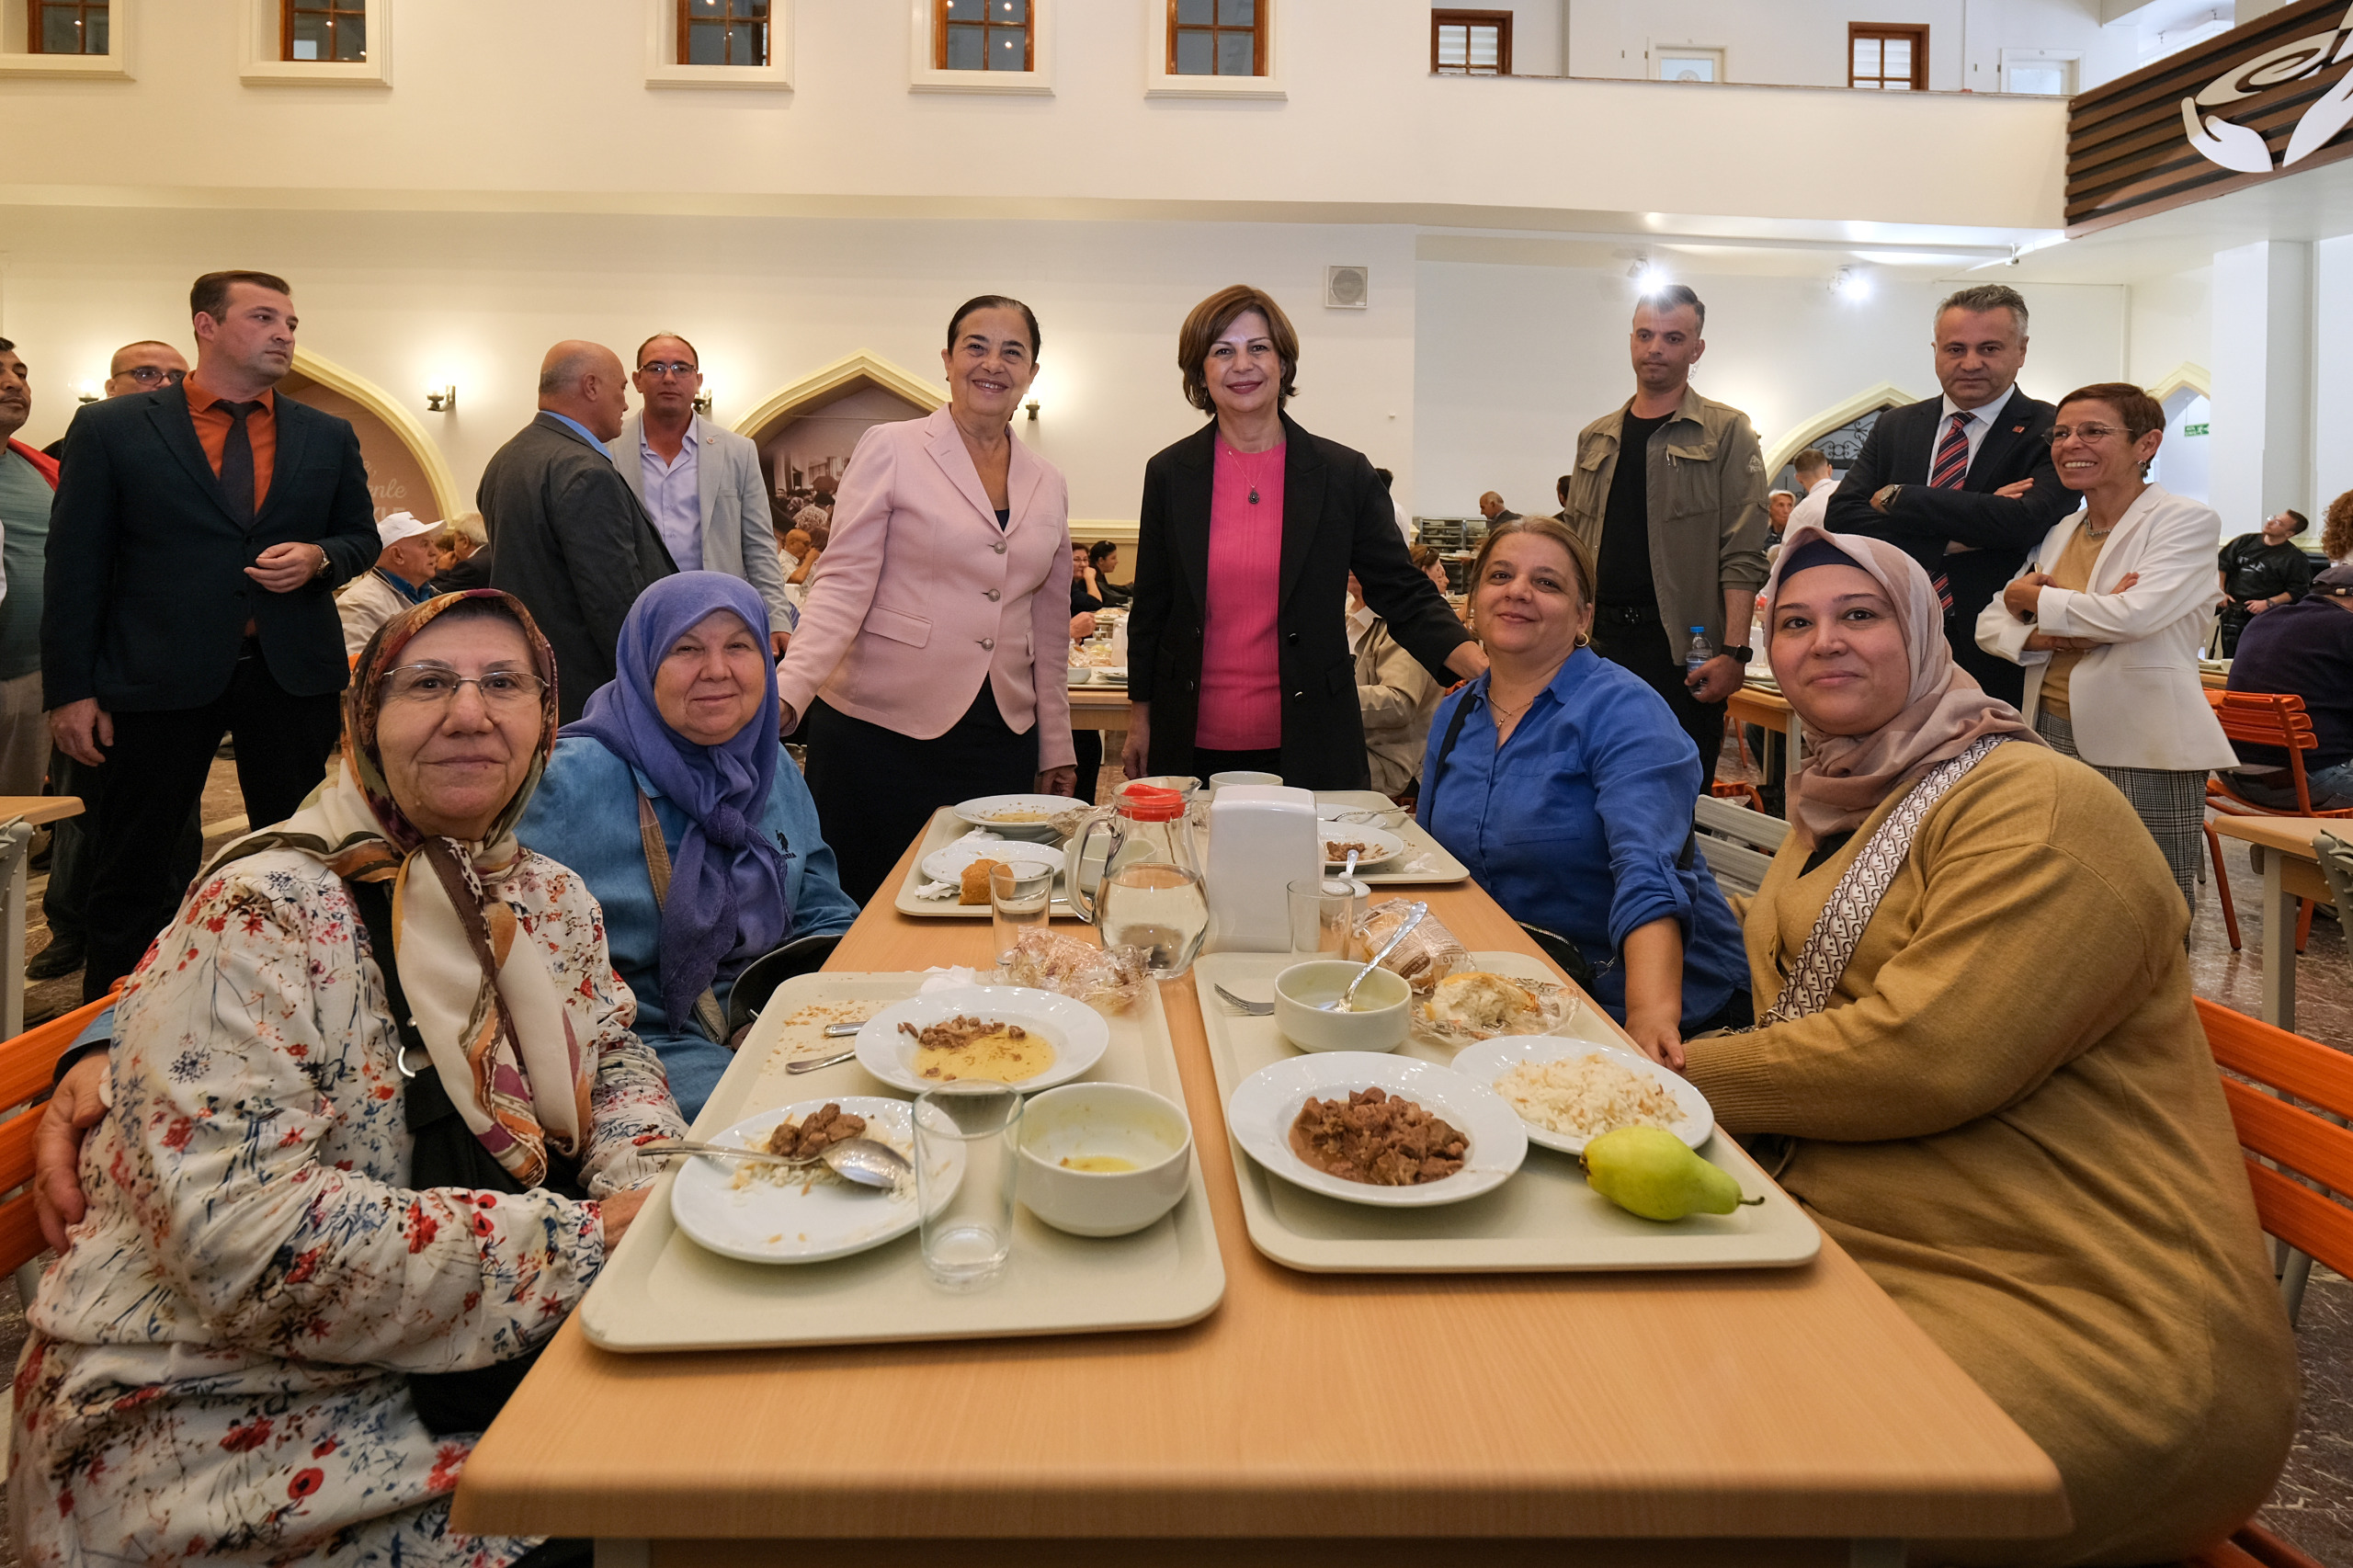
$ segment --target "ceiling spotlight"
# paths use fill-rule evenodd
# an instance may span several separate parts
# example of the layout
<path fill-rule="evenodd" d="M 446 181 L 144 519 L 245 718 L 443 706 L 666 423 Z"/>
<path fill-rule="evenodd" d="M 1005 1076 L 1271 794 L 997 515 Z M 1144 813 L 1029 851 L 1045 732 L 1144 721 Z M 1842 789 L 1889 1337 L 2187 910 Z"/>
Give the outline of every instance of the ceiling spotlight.
<path fill-rule="evenodd" d="M 1869 276 L 1856 267 L 1841 267 L 1831 279 L 1831 290 L 1837 296 L 1849 301 L 1859 302 L 1868 300 L 1872 292 L 1872 284 Z"/>
<path fill-rule="evenodd" d="M 1629 267 L 1628 277 L 1633 281 L 1637 294 L 1645 296 L 1654 294 L 1667 287 L 1671 280 L 1664 270 L 1647 258 L 1639 258 Z"/>

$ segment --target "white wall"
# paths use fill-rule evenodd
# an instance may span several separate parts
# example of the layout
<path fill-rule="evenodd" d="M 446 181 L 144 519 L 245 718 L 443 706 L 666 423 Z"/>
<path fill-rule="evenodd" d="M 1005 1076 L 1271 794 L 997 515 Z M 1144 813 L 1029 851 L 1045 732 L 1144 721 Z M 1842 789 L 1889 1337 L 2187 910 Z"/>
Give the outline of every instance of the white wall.
<path fill-rule="evenodd" d="M 1569 27 L 1573 75 L 1640 78 L 1648 74 L 1643 51 L 1654 43 L 1716 46 L 1727 49 L 1727 76 L 1732 82 L 1843 87 L 1847 85 L 1847 28 L 1849 21 L 1926 23 L 1929 28 L 1929 89 L 1999 92 L 1998 65 L 2003 49 L 2081 52 L 2078 90 L 2136 69 L 2141 62 L 2139 28 L 2129 25 L 2102 28 L 2097 0 L 1909 0 L 1859 6 L 1846 0 L 1572 0 Z"/>
<path fill-rule="evenodd" d="M 2213 269 L 2210 267 L 2133 283 L 2129 290 L 2131 329 L 2127 378 L 2145 387 L 2154 387 L 2188 364 L 2211 373 Z"/>
<path fill-rule="evenodd" d="M 1620 271 L 1425 261 L 1419 264 L 1415 512 L 1427 516 L 1470 516 L 1482 491 L 1496 488 L 1518 511 L 1552 510 L 1555 480 L 1569 467 L 1578 429 L 1632 394 L 1626 335 L 1633 301 Z M 1779 437 L 1884 381 L 1917 398 L 1938 393 L 1928 347 L 1933 307 L 1959 280 L 1887 284 L 1860 305 L 1834 297 L 1821 279 L 1685 272 L 1677 273 L 1708 302 L 1707 351 L 1693 376 L 1700 392 L 1746 410 L 1768 449 Z M 2122 371 L 2126 302 L 2121 287 L 2039 285 L 2024 289 L 2032 313 L 2030 353 L 2020 384 L 2044 399 Z"/>
<path fill-rule="evenodd" d="M 698 344 L 723 424 L 824 364 L 864 349 L 922 377 L 937 377 L 949 312 L 973 293 L 1002 290 L 1028 300 L 1041 318 L 1040 420 L 1017 431 L 1068 475 L 1074 518 L 1133 518 L 1145 458 L 1199 426 L 1179 390 L 1175 335 L 1187 310 L 1216 287 L 1244 278 L 1268 289 L 1291 314 L 1303 340 L 1297 415 L 1310 428 L 1363 449 L 1412 484 L 1415 275 L 1410 233 L 1375 227 L 674 219 L 651 231 L 645 222 L 552 215 L 194 213 L 160 229 L 151 212 L 94 210 L 49 215 L 37 235 L 12 233 L 1 334 L 16 339 L 34 375 L 35 407 L 24 436 L 40 445 L 61 434 L 73 411 L 72 382 L 106 374 L 107 357 L 119 343 L 152 336 L 187 345 L 187 286 L 199 270 L 231 264 L 279 271 L 295 286 L 301 347 L 375 382 L 415 411 L 444 451 L 467 498 L 490 454 L 531 415 L 539 360 L 549 344 L 572 335 L 603 341 L 626 357 L 654 330 L 679 330 Z M 1327 310 L 1320 302 L 1326 263 L 1369 264 L 1373 288 L 1369 310 Z M 421 388 L 444 372 L 460 390 L 455 415 L 424 413 Z"/>
<path fill-rule="evenodd" d="M 2307 541 L 2316 549 L 2322 512 L 2333 498 L 2353 488 L 2353 444 L 2345 435 L 2353 426 L 2353 238 L 2341 237 L 2317 243 L 2312 247 L 2313 280 L 2313 482 L 2308 495 L 2310 505 L 2298 507 L 2314 521 Z"/>

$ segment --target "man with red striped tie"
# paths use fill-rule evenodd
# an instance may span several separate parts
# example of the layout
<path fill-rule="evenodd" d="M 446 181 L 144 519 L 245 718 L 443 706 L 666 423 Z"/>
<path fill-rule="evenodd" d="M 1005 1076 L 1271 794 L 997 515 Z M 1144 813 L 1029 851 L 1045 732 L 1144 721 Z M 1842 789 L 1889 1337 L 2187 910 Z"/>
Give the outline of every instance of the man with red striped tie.
<path fill-rule="evenodd" d="M 1946 634 L 1955 658 L 1986 691 L 2016 705 L 2023 697 L 2023 669 L 1976 646 L 1977 615 L 2018 571 L 2056 521 L 2075 510 L 2079 498 L 2058 482 L 2046 438 L 2055 411 L 2015 386 L 2028 350 L 2028 307 L 2017 290 L 1991 283 L 1949 295 L 1938 308 L 1932 350 L 1943 396 L 1884 412 L 1827 506 L 1831 529 L 1884 539 L 1914 556 L 1930 574 L 1946 609 Z"/>

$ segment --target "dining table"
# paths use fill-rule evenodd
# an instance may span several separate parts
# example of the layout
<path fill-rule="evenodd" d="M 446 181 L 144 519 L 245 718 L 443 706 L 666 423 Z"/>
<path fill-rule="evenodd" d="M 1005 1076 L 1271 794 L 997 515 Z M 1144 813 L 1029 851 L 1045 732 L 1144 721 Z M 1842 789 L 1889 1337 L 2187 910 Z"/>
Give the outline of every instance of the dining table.
<path fill-rule="evenodd" d="M 0 960 L 0 1039 L 13 1039 L 24 1030 L 25 976 L 30 846 L 36 828 L 80 815 L 85 806 L 77 796 L 0 797 L 0 941 L 6 941 L 6 958 Z"/>
<path fill-rule="evenodd" d="M 2259 1015 L 2265 1022 L 2293 1032 L 2295 1026 L 2297 900 L 2309 899 L 2325 907 L 2335 908 L 2334 894 L 2320 869 L 2314 842 L 2323 832 L 2353 841 L 2353 819 L 2216 813 L 2207 819 L 2214 834 L 2247 844 L 2263 881 L 2261 974 Z"/>
<path fill-rule="evenodd" d="M 1102 731 L 1124 731 L 1129 727 L 1130 701 L 1126 685 L 1091 684 L 1068 687 L 1072 728 Z"/>
<path fill-rule="evenodd" d="M 1786 749 L 1784 765 L 1778 776 L 1764 767 L 1767 760 L 1763 756 L 1757 759 L 1765 778 L 1795 778 L 1804 756 L 1802 731 L 1792 708 L 1777 686 L 1750 678 L 1734 690 L 1726 700 L 1729 717 L 1741 723 L 1756 725 L 1767 733 L 1768 747 L 1776 736 Z"/>
<path fill-rule="evenodd" d="M 702 1568 L 835 1559 L 868 1568 L 1371 1568 L 1451 1560 L 1511 1568 L 1619 1562 L 1898 1568 L 1909 1541 L 2057 1537 L 2071 1522 L 2060 1477 L 2049 1459 L 1830 1237 L 1799 1267 L 1665 1272 L 1311 1274 L 1281 1266 L 1252 1248 L 1193 975 L 1159 984 L 1226 1284 L 1217 1309 L 1187 1326 L 1138 1332 L 749 1350 L 616 1354 L 590 1345 L 577 1315 L 563 1326 L 465 1463 L 451 1519 L 462 1531 L 595 1538 L 598 1568 Z M 910 919 L 879 900 L 861 912 L 826 969 L 900 972 L 989 962 L 989 926 Z M 1468 949 L 1541 956 L 1515 922 L 1473 882 L 1414 891 Z"/>

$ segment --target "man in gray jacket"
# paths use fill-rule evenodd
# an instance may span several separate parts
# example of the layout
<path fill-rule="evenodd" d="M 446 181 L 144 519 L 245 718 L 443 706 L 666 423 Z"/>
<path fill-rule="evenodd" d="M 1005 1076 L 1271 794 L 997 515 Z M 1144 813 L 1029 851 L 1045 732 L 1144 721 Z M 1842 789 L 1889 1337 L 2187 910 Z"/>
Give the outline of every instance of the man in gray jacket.
<path fill-rule="evenodd" d="M 781 657 L 798 615 L 786 595 L 784 576 L 771 528 L 771 508 L 756 447 L 749 438 L 720 427 L 695 411 L 701 384 L 698 352 L 676 334 L 658 334 L 640 347 L 632 381 L 643 401 L 643 412 L 626 415 L 620 436 L 607 448 L 618 471 L 644 506 L 678 569 L 719 571 L 746 580 L 767 607 L 773 652 Z"/>
<path fill-rule="evenodd" d="M 555 652 L 561 722 L 577 719 L 590 693 L 615 676 L 618 631 L 640 592 L 677 569 L 649 517 L 608 455 L 605 444 L 620 437 L 628 405 L 620 357 L 600 345 L 569 340 L 551 348 L 542 361 L 538 416 L 493 455 L 478 487 L 477 503 L 489 534 L 493 556 L 491 585 L 521 598 Z"/>
<path fill-rule="evenodd" d="M 1712 779 L 1722 741 L 1724 702 L 1742 682 L 1755 597 L 1767 579 L 1767 477 L 1757 438 L 1745 413 L 1700 396 L 1689 385 L 1689 369 L 1703 354 L 1704 305 L 1688 286 L 1670 284 L 1638 301 L 1630 342 L 1638 391 L 1626 404 L 1581 431 L 1564 520 L 1596 549 L 1598 558 L 1593 642 L 1597 652 L 1640 676 L 1664 697 L 1699 749 L 1704 781 Z M 1686 656 L 1696 626 L 1711 645 L 1712 655 L 1696 672 L 1686 670 Z M 1639 461 L 1620 460 L 1627 450 L 1639 451 Z"/>

